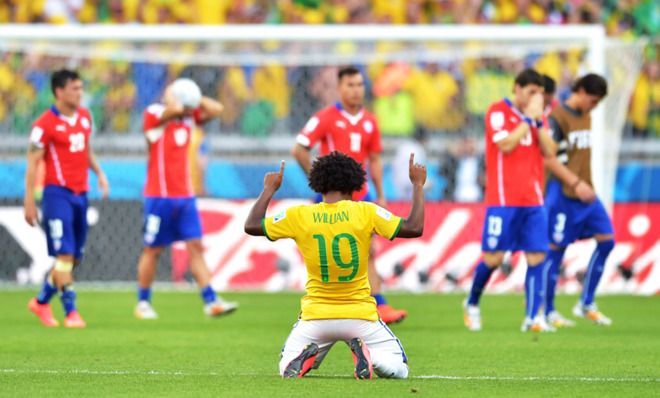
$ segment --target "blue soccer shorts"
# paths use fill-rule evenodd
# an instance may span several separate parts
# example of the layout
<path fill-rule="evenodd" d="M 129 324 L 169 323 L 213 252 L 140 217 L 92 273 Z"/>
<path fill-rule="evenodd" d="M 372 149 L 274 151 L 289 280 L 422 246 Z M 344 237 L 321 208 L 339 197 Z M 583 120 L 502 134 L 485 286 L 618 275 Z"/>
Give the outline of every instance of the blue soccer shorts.
<path fill-rule="evenodd" d="M 144 203 L 143 241 L 145 246 L 154 247 L 158 247 L 167 246 L 177 241 L 184 241 L 198 239 L 202 238 L 202 230 L 200 216 L 196 204 L 196 200 L 194 197 L 188 198 L 158 198 L 146 197 Z"/>
<path fill-rule="evenodd" d="M 49 256 L 72 255 L 78 260 L 82 258 L 88 231 L 87 215 L 88 201 L 86 193 L 76 194 L 66 188 L 53 185 L 48 185 L 44 188 L 42 202 L 42 225 L 46 233 L 48 252 Z"/>
<path fill-rule="evenodd" d="M 556 245 L 562 247 L 568 246 L 576 240 L 590 238 L 598 234 L 613 234 L 614 232 L 611 220 L 601 201 L 597 199 L 590 203 L 585 203 L 577 199 L 568 198 L 563 192 L 561 183 L 556 180 L 550 180 L 547 185 L 545 203 L 549 219 L 548 229 L 550 241 Z"/>
<path fill-rule="evenodd" d="M 482 238 L 482 250 L 486 252 L 511 251 L 540 252 L 547 252 L 549 245 L 547 234 L 547 213 L 543 206 L 518 207 L 502 206 L 493 206 L 486 209 Z"/>

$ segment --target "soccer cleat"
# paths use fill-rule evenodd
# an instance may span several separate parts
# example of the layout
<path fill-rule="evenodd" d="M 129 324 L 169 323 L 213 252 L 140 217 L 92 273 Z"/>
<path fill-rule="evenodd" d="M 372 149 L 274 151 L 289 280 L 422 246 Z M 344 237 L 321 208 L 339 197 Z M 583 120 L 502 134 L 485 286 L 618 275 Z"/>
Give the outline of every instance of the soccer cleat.
<path fill-rule="evenodd" d="M 592 304 L 585 306 L 578 302 L 573 308 L 573 314 L 577 317 L 584 318 L 590 320 L 598 325 L 609 326 L 612 324 L 612 320 L 600 312 L 597 308 L 596 304 Z"/>
<path fill-rule="evenodd" d="M 86 326 L 86 322 L 81 318 L 80 314 L 76 311 L 71 311 L 65 318 L 64 322 L 64 326 L 68 328 L 85 328 Z"/>
<path fill-rule="evenodd" d="M 301 353 L 288 364 L 282 375 L 283 378 L 302 378 L 312 367 L 319 351 L 318 345 L 314 343 L 310 343 L 305 347 Z"/>
<path fill-rule="evenodd" d="M 466 299 L 463 303 L 464 325 L 471 331 L 480 331 L 482 327 L 481 325 L 480 308 L 474 305 L 469 305 Z"/>
<path fill-rule="evenodd" d="M 36 298 L 33 298 L 29 301 L 28 306 L 29 310 L 35 314 L 40 320 L 43 325 L 47 327 L 58 327 L 59 323 L 53 316 L 51 307 L 49 303 L 43 304 L 39 303 Z"/>
<path fill-rule="evenodd" d="M 216 317 L 227 315 L 235 311 L 238 307 L 238 303 L 234 302 L 229 302 L 222 300 L 219 298 L 214 301 L 205 305 L 204 308 L 204 312 L 207 316 Z"/>
<path fill-rule="evenodd" d="M 564 317 L 559 312 L 555 310 L 548 314 L 546 317 L 546 322 L 556 328 L 560 328 L 573 327 L 575 326 L 575 322 Z"/>
<path fill-rule="evenodd" d="M 150 302 L 146 301 L 139 301 L 134 311 L 134 314 L 137 319 L 148 320 L 158 319 L 158 315 L 153 308 Z"/>
<path fill-rule="evenodd" d="M 352 352 L 355 369 L 354 374 L 357 380 L 370 380 L 373 376 L 373 365 L 371 359 L 369 350 L 366 344 L 359 338 L 354 338 L 349 341 L 349 346 Z"/>
<path fill-rule="evenodd" d="M 521 331 L 524 332 L 530 331 L 533 332 L 554 332 L 557 330 L 553 326 L 548 324 L 543 317 L 537 315 L 534 319 L 526 317 L 521 327 Z"/>
<path fill-rule="evenodd" d="M 387 304 L 382 304 L 377 306 L 377 311 L 379 316 L 381 320 L 387 324 L 397 323 L 403 321 L 407 315 L 407 311 L 403 310 L 398 310 L 393 308 Z"/>

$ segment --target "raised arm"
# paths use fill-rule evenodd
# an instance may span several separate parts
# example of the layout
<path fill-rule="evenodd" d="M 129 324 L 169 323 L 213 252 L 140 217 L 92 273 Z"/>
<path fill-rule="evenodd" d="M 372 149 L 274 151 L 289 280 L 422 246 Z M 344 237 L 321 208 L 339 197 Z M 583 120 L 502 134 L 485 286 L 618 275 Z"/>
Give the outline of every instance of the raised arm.
<path fill-rule="evenodd" d="M 224 106 L 217 100 L 209 97 L 203 96 L 201 99 L 200 107 L 201 111 L 201 122 L 205 122 L 211 119 L 219 117 L 223 110 L 224 110 Z"/>
<path fill-rule="evenodd" d="M 530 128 L 529 124 L 523 121 L 515 128 L 505 137 L 501 139 L 497 139 L 495 136 L 495 142 L 499 149 L 501 151 L 506 154 L 511 152 L 517 147 L 524 136 L 530 132 Z"/>
<path fill-rule="evenodd" d="M 423 189 L 427 175 L 426 167 L 422 165 L 414 163 L 414 153 L 411 153 L 409 163 L 409 175 L 413 188 L 412 207 L 408 218 L 404 220 L 396 237 L 405 238 L 412 238 L 422 236 L 424 227 L 424 193 Z"/>
<path fill-rule="evenodd" d="M 244 229 L 247 234 L 254 236 L 266 236 L 262 226 L 262 222 L 265 217 L 266 211 L 271 200 L 275 193 L 280 187 L 282 183 L 285 164 L 284 159 L 281 163 L 279 172 L 271 172 L 266 174 L 264 178 L 264 189 L 253 205 L 247 218 L 244 225 Z"/>
<path fill-rule="evenodd" d="M 296 160 L 305 173 L 308 176 L 311 168 L 311 158 L 310 149 L 306 147 L 299 143 L 296 143 L 292 149 L 291 154 Z"/>

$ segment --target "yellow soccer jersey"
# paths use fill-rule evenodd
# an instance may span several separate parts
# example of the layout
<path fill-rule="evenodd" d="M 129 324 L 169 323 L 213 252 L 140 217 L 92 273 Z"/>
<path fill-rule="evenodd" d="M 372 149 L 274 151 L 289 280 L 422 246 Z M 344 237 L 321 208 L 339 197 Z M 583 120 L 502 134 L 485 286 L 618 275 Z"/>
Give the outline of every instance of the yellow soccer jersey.
<path fill-rule="evenodd" d="M 301 320 L 323 319 L 361 319 L 374 321 L 378 319 L 375 300 L 371 297 L 368 276 L 368 259 L 371 239 L 373 232 L 390 240 L 396 237 L 402 222 L 401 218 L 372 203 L 366 202 L 341 201 L 333 204 L 323 203 L 308 205 L 294 206 L 275 216 L 264 219 L 263 226 L 266 236 L 271 240 L 290 238 L 295 240 L 306 264 L 308 277 L 306 285 L 306 294 L 301 301 Z"/>

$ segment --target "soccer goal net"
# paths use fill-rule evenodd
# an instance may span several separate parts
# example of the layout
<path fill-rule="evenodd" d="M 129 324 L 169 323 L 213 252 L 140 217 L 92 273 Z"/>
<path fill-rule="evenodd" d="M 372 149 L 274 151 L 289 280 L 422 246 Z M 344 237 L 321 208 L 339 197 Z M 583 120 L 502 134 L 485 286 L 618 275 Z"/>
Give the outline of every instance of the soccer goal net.
<path fill-rule="evenodd" d="M 620 139 L 631 93 L 642 62 L 642 44 L 607 40 L 602 26 L 203 26 L 7 26 L 0 27 L 0 136 L 4 161 L 1 172 L 10 182 L 0 190 L 4 202 L 18 199 L 22 194 L 20 165 L 32 121 L 51 104 L 49 73 L 59 67 L 78 68 L 86 84 L 85 105 L 92 109 L 96 130 L 94 145 L 105 161 L 121 173 L 113 189 L 116 198 L 139 201 L 144 169 L 129 167 L 132 161 L 143 163 L 144 143 L 141 133 L 141 113 L 150 103 L 158 101 L 166 84 L 181 75 L 195 79 L 205 95 L 219 98 L 226 107 L 221 118 L 203 127 L 211 154 L 227 163 L 211 164 L 207 174 L 214 174 L 204 192 L 214 196 L 238 199 L 257 195 L 264 168 L 287 156 L 297 133 L 317 110 L 337 100 L 336 73 L 339 66 L 352 64 L 362 69 L 366 84 L 366 106 L 376 114 L 384 141 L 386 173 L 385 189 L 389 200 L 406 200 L 406 193 L 398 188 L 396 152 L 422 136 L 431 182 L 426 196 L 432 201 L 475 202 L 483 200 L 479 167 L 457 167 L 461 159 L 480 155 L 483 148 L 483 116 L 489 103 L 511 95 L 514 76 L 525 67 L 532 67 L 556 80 L 558 99 L 567 97 L 572 80 L 589 71 L 606 75 L 611 93 L 593 114 L 593 160 L 596 188 L 606 202 L 611 203 Z M 130 233 L 108 230 L 99 243 L 90 238 L 88 254 L 99 256 L 90 262 L 89 279 L 131 280 L 140 243 L 139 228 Z M 308 193 L 303 173 L 294 173 L 282 196 L 304 198 Z M 0 278 L 13 280 L 14 267 L 26 267 L 25 258 L 15 260 Z M 140 215 L 118 215 L 116 220 L 129 220 Z M 112 251 L 112 260 L 103 259 L 101 252 Z M 472 235 L 480 236 L 480 227 L 473 227 Z M 396 274 L 393 263 L 386 273 Z M 122 207 L 117 201 L 106 206 Z M 432 265 L 419 265 L 422 272 Z"/>

